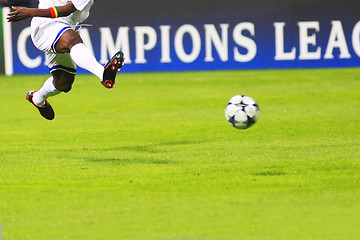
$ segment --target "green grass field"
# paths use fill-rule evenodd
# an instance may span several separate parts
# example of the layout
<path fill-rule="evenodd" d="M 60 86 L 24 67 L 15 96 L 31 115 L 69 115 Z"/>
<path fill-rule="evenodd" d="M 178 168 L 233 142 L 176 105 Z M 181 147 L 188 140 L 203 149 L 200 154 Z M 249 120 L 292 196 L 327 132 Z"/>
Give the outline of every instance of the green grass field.
<path fill-rule="evenodd" d="M 119 239 L 140 240 L 234 240 L 298 240 L 360 240 L 360 69 L 324 69 L 320 70 L 275 70 L 122 74 L 118 76 L 116 88 L 109 90 L 100 85 L 96 77 L 89 75 L 78 75 L 72 91 L 49 99 L 57 114 L 53 121 L 44 120 L 35 108 L 24 99 L 26 91 L 39 89 L 47 76 L 28 76 L 0 77 L 0 93 L 2 102 L 0 110 L 0 223 L 2 240 L 50 240 L 54 239 L 79 240 Z M 229 99 L 235 94 L 246 94 L 257 100 L 261 110 L 259 121 L 249 129 L 239 131 L 227 123 L 224 116 L 224 109 Z"/>

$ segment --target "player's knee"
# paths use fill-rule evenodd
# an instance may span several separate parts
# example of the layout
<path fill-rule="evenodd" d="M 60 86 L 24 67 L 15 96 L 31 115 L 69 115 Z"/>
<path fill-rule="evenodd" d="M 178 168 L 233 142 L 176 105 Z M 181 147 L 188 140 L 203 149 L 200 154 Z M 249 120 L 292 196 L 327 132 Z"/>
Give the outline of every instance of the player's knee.
<path fill-rule="evenodd" d="M 62 91 L 66 93 L 70 91 L 72 88 L 72 84 L 65 86 L 63 90 Z"/>
<path fill-rule="evenodd" d="M 54 78 L 54 84 L 56 89 L 63 92 L 68 92 L 71 90 L 73 82 L 74 82 L 74 75 L 66 73 L 67 72 L 61 71 L 56 71 L 52 73 Z"/>
<path fill-rule="evenodd" d="M 65 82 L 64 80 L 62 85 L 61 89 L 62 87 L 61 91 L 65 92 L 65 93 L 70 91 L 72 89 L 72 85 L 74 81 L 74 77 L 71 75 L 70 77 L 66 77 Z"/>
<path fill-rule="evenodd" d="M 64 83 L 55 84 L 57 85 L 55 86 L 57 90 L 67 93 L 65 92 L 69 92 L 72 88 L 72 83 L 66 82 L 67 83 L 62 82 Z"/>

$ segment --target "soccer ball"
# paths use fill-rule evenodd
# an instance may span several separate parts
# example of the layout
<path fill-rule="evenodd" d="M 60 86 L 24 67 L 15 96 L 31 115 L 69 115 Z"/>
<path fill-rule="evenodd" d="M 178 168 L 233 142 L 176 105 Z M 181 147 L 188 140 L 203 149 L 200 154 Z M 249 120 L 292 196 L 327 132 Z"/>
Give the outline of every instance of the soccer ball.
<path fill-rule="evenodd" d="M 243 95 L 234 95 L 230 100 L 225 109 L 225 116 L 228 122 L 236 128 L 241 129 L 246 129 L 250 127 L 255 124 L 258 118 L 259 114 L 259 107 L 255 100 L 249 96 Z"/>

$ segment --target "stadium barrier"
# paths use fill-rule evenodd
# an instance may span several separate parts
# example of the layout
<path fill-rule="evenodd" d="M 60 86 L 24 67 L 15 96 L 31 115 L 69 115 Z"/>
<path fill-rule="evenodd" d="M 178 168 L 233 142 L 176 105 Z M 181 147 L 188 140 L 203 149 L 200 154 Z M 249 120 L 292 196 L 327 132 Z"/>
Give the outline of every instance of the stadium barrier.
<path fill-rule="evenodd" d="M 278 0 L 270 2 L 266 0 L 224 0 L 220 1 L 210 0 L 179 0 L 171 1 L 149 0 L 128 1 L 120 0 L 96 0 L 87 23 L 92 23 L 91 27 L 86 25 L 79 30 L 85 44 L 91 49 L 98 60 L 104 65 L 111 55 L 119 49 L 124 51 L 126 58 L 126 65 L 122 72 L 159 71 L 208 70 L 243 69 L 356 67 L 360 65 L 360 18 L 357 12 L 359 7 L 359 0 L 347 0 L 345 5 L 343 0 Z M 15 73 L 49 73 L 44 63 L 45 59 L 44 54 L 35 48 L 30 39 L 29 20 L 9 25 L 4 21 L 5 70 L 8 75 Z M 80 68 L 78 72 L 86 72 Z"/>

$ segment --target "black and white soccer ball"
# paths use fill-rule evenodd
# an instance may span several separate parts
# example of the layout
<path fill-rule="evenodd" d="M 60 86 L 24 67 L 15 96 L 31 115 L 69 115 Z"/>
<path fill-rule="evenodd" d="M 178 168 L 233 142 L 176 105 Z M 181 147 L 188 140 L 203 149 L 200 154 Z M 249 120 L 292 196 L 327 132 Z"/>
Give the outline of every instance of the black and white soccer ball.
<path fill-rule="evenodd" d="M 230 100 L 225 109 L 225 116 L 227 120 L 230 124 L 236 128 L 241 129 L 246 129 L 250 127 L 256 123 L 258 119 L 259 115 L 259 107 L 256 101 L 252 98 L 248 96 L 244 95 L 234 95 Z"/>

